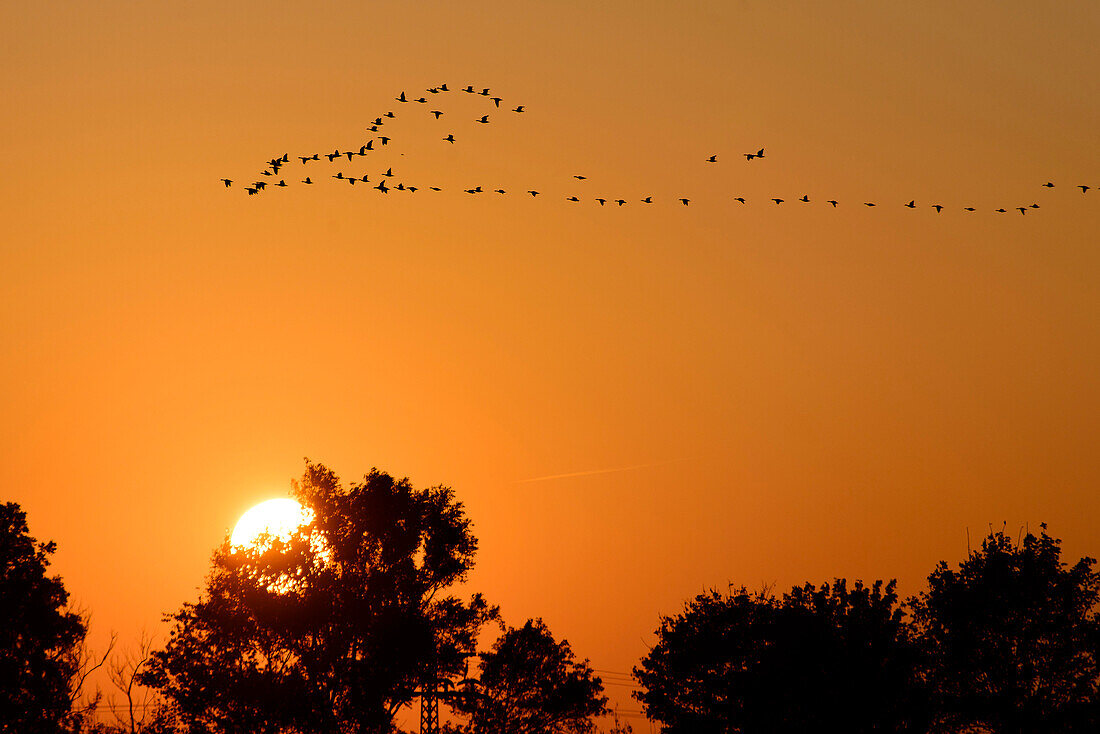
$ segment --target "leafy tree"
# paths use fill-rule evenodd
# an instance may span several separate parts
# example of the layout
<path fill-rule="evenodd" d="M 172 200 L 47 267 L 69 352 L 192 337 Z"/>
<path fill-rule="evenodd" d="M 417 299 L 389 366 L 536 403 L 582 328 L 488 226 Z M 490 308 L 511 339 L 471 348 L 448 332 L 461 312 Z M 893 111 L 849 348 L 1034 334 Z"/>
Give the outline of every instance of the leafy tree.
<path fill-rule="evenodd" d="M 395 711 L 412 700 L 420 683 L 461 671 L 464 651 L 474 649 L 477 632 L 496 613 L 478 593 L 465 602 L 446 591 L 466 578 L 478 545 L 462 508 L 449 487 L 418 488 L 374 469 L 359 483 L 344 488 L 333 471 L 307 461 L 305 476 L 293 485 L 296 499 L 313 512 L 313 519 L 286 541 L 272 537 L 249 548 L 232 548 L 227 540 L 216 550 L 204 594 L 169 617 L 175 624 L 164 650 L 155 651 L 137 681 L 159 688 L 190 732 L 245 731 L 260 734 L 290 732 L 334 732 L 362 734 L 392 731 Z"/>
<path fill-rule="evenodd" d="M 527 621 L 522 628 L 508 628 L 488 652 L 480 654 L 480 673 L 473 696 L 461 696 L 451 700 L 452 709 L 468 716 L 468 725 L 460 730 L 473 734 L 584 734 L 595 731 L 594 717 L 608 713 L 601 680 L 596 676 L 586 660 L 577 661 L 567 641 L 557 641 L 541 619 Z"/>
<path fill-rule="evenodd" d="M 744 587 L 726 596 L 715 591 L 695 597 L 678 616 L 662 618 L 656 644 L 633 673 L 643 689 L 634 693 L 650 718 L 661 722 L 666 733 L 679 734 L 836 731 L 855 732 L 893 732 L 922 731 L 922 692 L 917 676 L 919 651 L 909 635 L 892 581 L 885 586 L 878 580 L 870 588 L 857 581 L 850 590 L 843 579 L 817 588 L 810 583 L 778 598 L 766 591 L 750 593 Z"/>
<path fill-rule="evenodd" d="M 73 705 L 84 667 L 82 655 L 87 628 L 81 616 L 67 608 L 68 595 L 59 576 L 47 577 L 49 558 L 57 548 L 53 542 L 41 543 L 29 536 L 26 515 L 17 503 L 0 503 L 0 733 L 43 734 L 62 731 L 79 723 Z"/>
<path fill-rule="evenodd" d="M 1096 615 L 1100 595 L 1100 575 L 1094 569 L 1095 559 L 1084 557 L 1068 568 L 1061 560 L 1060 541 L 1048 535 L 1044 523 L 1038 536 L 1029 532 L 1018 545 L 1002 531 L 990 534 L 956 571 L 942 561 L 928 578 L 929 589 L 913 601 L 915 621 L 931 652 L 929 677 L 934 686 L 938 731 L 1045 732 L 1100 731 L 1100 621 Z"/>

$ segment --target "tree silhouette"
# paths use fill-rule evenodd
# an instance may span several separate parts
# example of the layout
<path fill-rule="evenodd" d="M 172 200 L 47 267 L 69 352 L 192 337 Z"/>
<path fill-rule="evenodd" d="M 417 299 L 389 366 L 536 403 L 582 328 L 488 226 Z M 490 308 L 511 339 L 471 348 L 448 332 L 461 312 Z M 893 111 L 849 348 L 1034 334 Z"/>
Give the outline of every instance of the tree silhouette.
<path fill-rule="evenodd" d="M 0 732 L 25 734 L 54 733 L 79 724 L 79 712 L 73 712 L 73 704 L 87 669 L 84 665 L 86 625 L 80 615 L 67 608 L 68 595 L 59 577 L 46 577 L 50 557 L 57 548 L 53 542 L 41 543 L 29 536 L 26 515 L 17 503 L 0 503 Z"/>
<path fill-rule="evenodd" d="M 273 537 L 248 548 L 232 548 L 227 540 L 215 553 L 204 593 L 170 617 L 175 624 L 164 650 L 155 651 L 138 681 L 159 688 L 189 732 L 244 731 L 260 734 L 282 732 L 334 732 L 362 734 L 392 731 L 395 711 L 412 700 L 419 684 L 462 671 L 463 652 L 473 649 L 479 628 L 497 613 L 478 593 L 465 602 L 445 591 L 464 579 L 472 566 L 477 545 L 462 507 L 449 487 L 414 489 L 409 483 L 373 469 L 361 482 L 344 488 L 333 471 L 307 461 L 305 476 L 293 485 L 295 497 L 315 514 L 288 542 Z"/>
<path fill-rule="evenodd" d="M 489 651 L 480 655 L 480 672 L 475 695 L 451 699 L 451 708 L 468 717 L 468 724 L 454 730 L 477 734 L 583 734 L 596 731 L 592 718 L 607 713 L 601 681 L 590 667 L 587 660 L 577 661 L 567 641 L 557 641 L 541 619 L 527 621 L 522 628 L 508 628 Z"/>
<path fill-rule="evenodd" d="M 907 632 L 893 582 L 886 585 L 877 580 L 870 588 L 857 581 L 850 591 L 844 579 L 817 588 L 810 583 L 778 598 L 766 591 L 750 593 L 744 587 L 730 594 L 708 593 L 697 596 L 676 617 L 662 617 L 655 646 L 633 671 L 643 690 L 634 693 L 650 718 L 662 722 L 664 733 L 679 734 L 836 731 L 855 732 L 895 732 L 922 731 L 923 690 L 917 678 L 919 651 Z"/>
<path fill-rule="evenodd" d="M 1069 568 L 1061 560 L 1060 540 L 1048 536 L 1044 523 L 1038 536 L 1028 533 L 1018 545 L 1002 531 L 990 534 L 956 571 L 942 561 L 928 578 L 929 589 L 913 602 L 915 620 L 931 654 L 928 672 L 934 687 L 937 731 L 1048 732 L 1100 731 L 1100 623 L 1096 615 L 1100 592 L 1100 574 L 1093 570 L 1095 559 L 1085 557 Z"/>

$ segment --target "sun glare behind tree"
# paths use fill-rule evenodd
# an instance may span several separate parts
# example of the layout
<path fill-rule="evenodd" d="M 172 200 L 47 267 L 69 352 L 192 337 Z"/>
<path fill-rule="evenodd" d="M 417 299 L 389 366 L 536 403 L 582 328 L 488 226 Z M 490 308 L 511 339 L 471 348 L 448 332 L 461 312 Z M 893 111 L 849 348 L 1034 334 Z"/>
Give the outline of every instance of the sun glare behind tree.
<path fill-rule="evenodd" d="M 231 547 L 242 548 L 254 545 L 258 539 L 265 535 L 283 540 L 289 540 L 297 528 L 312 521 L 314 513 L 291 498 L 279 498 L 266 501 L 256 505 L 243 514 L 237 523 L 231 536 Z"/>

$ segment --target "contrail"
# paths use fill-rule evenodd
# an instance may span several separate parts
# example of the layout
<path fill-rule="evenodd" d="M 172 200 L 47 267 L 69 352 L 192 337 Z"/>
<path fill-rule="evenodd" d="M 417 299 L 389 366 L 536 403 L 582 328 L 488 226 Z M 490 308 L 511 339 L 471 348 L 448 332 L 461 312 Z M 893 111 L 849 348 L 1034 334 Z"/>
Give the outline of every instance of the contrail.
<path fill-rule="evenodd" d="M 517 483 L 528 483 L 558 479 L 621 472 L 666 465 L 689 460 L 686 458 L 682 458 L 656 462 L 639 464 L 621 467 L 589 470 L 557 474 L 518 480 Z"/>

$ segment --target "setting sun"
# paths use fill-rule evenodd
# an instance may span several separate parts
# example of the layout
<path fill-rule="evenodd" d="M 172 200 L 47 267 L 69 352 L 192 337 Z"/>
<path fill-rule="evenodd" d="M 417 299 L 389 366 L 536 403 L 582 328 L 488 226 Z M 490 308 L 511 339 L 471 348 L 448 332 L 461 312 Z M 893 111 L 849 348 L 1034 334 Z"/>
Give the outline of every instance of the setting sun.
<path fill-rule="evenodd" d="M 243 514 L 235 526 L 231 538 L 231 546 L 238 548 L 253 544 L 257 538 L 266 533 L 282 539 L 288 539 L 295 529 L 311 520 L 313 515 L 312 511 L 302 506 L 296 501 L 286 498 L 279 498 L 266 501 L 256 505 Z"/>

